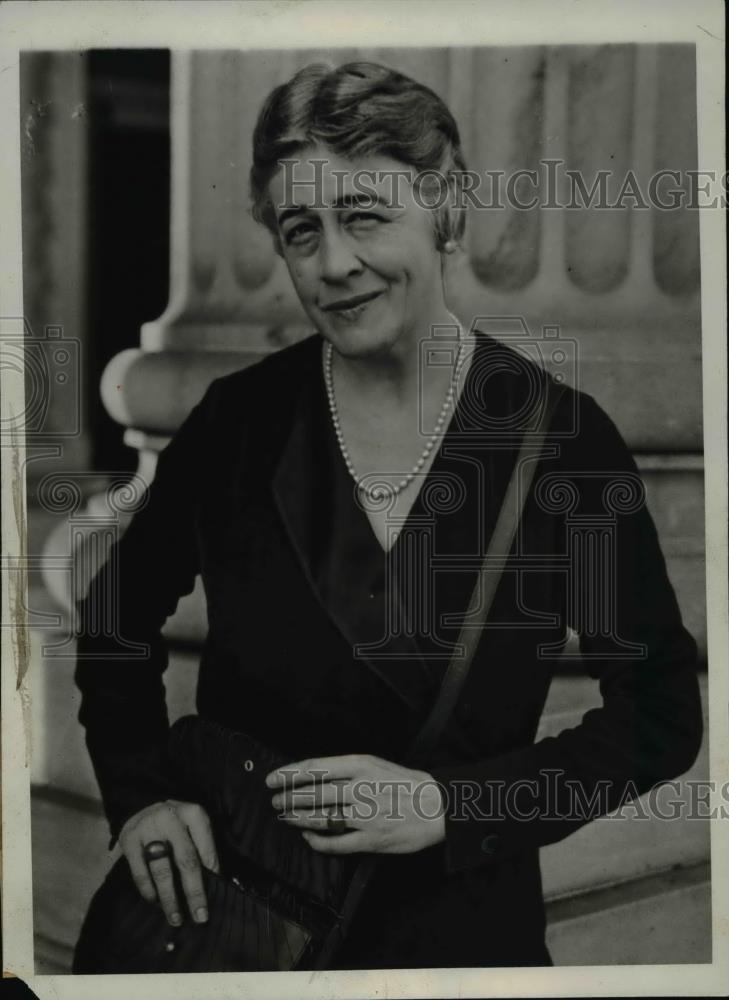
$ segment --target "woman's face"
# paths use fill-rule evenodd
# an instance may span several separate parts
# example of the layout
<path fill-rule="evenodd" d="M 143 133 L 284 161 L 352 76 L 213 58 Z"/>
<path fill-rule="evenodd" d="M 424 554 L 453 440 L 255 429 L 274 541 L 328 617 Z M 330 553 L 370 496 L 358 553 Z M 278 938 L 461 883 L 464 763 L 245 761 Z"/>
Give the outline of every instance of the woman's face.
<path fill-rule="evenodd" d="M 324 146 L 308 148 L 277 172 L 269 186 L 284 258 L 305 311 L 322 335 L 347 357 L 363 357 L 405 347 L 428 335 L 430 322 L 445 320 L 439 254 L 435 246 L 432 212 L 414 200 L 412 182 L 414 172 L 403 163 L 384 156 L 373 156 L 355 161 L 342 158 Z"/>

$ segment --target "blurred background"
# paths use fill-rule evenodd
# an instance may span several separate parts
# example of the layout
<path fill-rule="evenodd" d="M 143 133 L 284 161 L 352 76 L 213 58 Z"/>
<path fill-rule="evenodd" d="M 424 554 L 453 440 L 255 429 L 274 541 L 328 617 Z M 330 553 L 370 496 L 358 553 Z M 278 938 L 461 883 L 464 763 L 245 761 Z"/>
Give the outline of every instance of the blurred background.
<path fill-rule="evenodd" d="M 96 562 L 129 519 L 127 497 L 136 474 L 149 480 L 158 453 L 212 378 L 245 365 L 309 333 L 282 263 L 248 213 L 247 182 L 253 121 L 269 89 L 312 60 L 339 64 L 359 57 L 383 62 L 430 86 L 446 100 L 458 121 L 469 168 L 481 171 L 534 169 L 550 158 L 581 172 L 589 189 L 598 170 L 611 170 L 607 192 L 614 201 L 629 170 L 646 191 L 655 171 L 684 171 L 696 168 L 696 95 L 693 45 L 184 52 L 137 50 L 36 52 L 21 59 L 21 145 L 27 401 L 35 407 L 27 448 L 29 520 L 32 724 L 33 871 L 37 973 L 66 972 L 87 902 L 110 864 L 105 823 L 79 723 L 68 610 L 86 583 L 73 553 L 93 551 Z M 536 338 L 547 325 L 575 344 L 577 363 L 565 371 L 569 380 L 593 395 L 615 420 L 637 459 L 684 619 L 700 647 L 704 701 L 706 653 L 698 211 L 632 207 L 627 197 L 621 210 L 537 208 L 470 211 L 464 252 L 450 265 L 451 306 L 467 326 L 474 316 L 488 316 L 490 332 L 511 338 L 516 316 Z M 685 817 L 675 821 L 602 819 L 541 853 L 549 917 L 548 940 L 556 965 L 711 961 L 709 821 Z M 198 652 L 205 627 L 204 599 L 198 590 L 183 601 L 165 628 L 172 656 L 166 680 L 172 718 L 192 709 Z M 539 736 L 573 725 L 600 699 L 595 683 L 567 664 L 552 689 Z M 709 778 L 706 748 L 689 777 Z"/>

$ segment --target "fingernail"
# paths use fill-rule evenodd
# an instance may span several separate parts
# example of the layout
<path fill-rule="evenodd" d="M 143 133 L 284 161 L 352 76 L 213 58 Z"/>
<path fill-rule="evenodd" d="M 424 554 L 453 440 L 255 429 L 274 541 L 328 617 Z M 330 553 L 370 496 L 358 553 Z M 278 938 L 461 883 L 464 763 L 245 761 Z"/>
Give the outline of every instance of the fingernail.
<path fill-rule="evenodd" d="M 170 923 L 175 926 L 179 926 L 182 922 L 181 915 L 176 912 L 171 915 L 170 919 Z"/>
<path fill-rule="evenodd" d="M 208 910 L 204 907 L 200 907 L 196 910 L 195 917 L 197 922 L 202 923 L 207 922 L 208 918 Z"/>

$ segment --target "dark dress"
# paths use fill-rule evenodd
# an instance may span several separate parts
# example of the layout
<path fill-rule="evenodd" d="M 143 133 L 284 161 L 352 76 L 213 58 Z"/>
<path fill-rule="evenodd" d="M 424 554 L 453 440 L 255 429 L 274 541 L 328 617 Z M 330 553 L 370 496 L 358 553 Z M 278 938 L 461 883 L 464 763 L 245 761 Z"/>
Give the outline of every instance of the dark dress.
<path fill-rule="evenodd" d="M 168 658 L 160 627 L 200 573 L 206 592 L 209 628 L 201 659 L 196 705 L 200 714 L 252 734 L 295 759 L 354 752 L 399 761 L 436 695 L 524 433 L 529 430 L 540 369 L 482 334 L 452 422 L 392 550 L 384 554 L 355 495 L 327 414 L 318 335 L 280 352 L 251 368 L 215 381 L 162 455 L 150 494 L 81 605 L 77 682 L 83 694 L 80 714 L 114 839 L 128 816 L 175 790 L 163 750 L 167 723 L 162 676 Z M 464 690 L 442 741 L 425 768 L 439 781 L 448 802 L 445 843 L 411 855 L 386 855 L 358 913 L 349 941 L 337 958 L 337 968 L 473 967 L 548 964 L 538 848 L 562 838 L 591 818 L 573 805 L 576 786 L 585 801 L 602 788 L 601 813 L 688 769 L 698 753 L 702 729 L 693 640 L 684 628 L 633 460 L 615 426 L 590 396 L 568 389 L 558 407 L 516 541 Z M 572 729 L 534 744 L 537 725 L 569 627 L 579 633 L 583 668 L 599 680 L 604 704 Z M 113 586 L 119 598 L 116 636 L 90 626 Z M 125 656 L 126 642 L 147 644 L 148 657 Z"/>

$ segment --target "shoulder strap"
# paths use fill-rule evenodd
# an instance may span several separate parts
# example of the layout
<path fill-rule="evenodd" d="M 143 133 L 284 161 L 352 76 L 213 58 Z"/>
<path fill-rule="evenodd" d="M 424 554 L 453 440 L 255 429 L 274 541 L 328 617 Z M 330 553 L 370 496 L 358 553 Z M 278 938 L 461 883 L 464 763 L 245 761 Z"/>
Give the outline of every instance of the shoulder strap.
<path fill-rule="evenodd" d="M 409 748 L 408 758 L 421 755 L 433 748 L 446 725 L 466 680 L 502 574 L 503 565 L 512 545 L 555 407 L 565 389 L 547 376 L 543 404 L 538 424 L 534 431 L 525 435 L 514 465 L 487 551 L 467 609 L 458 639 L 458 647 L 464 650 L 462 655 L 453 654 L 446 671 L 436 700 L 429 714 Z"/>
<path fill-rule="evenodd" d="M 518 453 L 483 564 L 473 591 L 460 633 L 458 643 L 464 647 L 464 655 L 452 655 L 437 698 L 429 715 L 409 748 L 408 758 L 425 753 L 433 747 L 442 733 L 465 682 L 500 579 L 504 561 L 511 548 L 554 410 L 564 390 L 547 375 L 543 403 L 538 425 L 534 432 L 526 434 Z M 317 958 L 314 969 L 326 969 L 335 950 L 346 934 L 362 896 L 379 863 L 379 854 L 369 854 L 362 859 L 355 870 L 342 907 L 341 920 Z M 528 455 L 533 461 L 524 462 Z M 483 575 L 484 587 L 479 586 Z"/>

